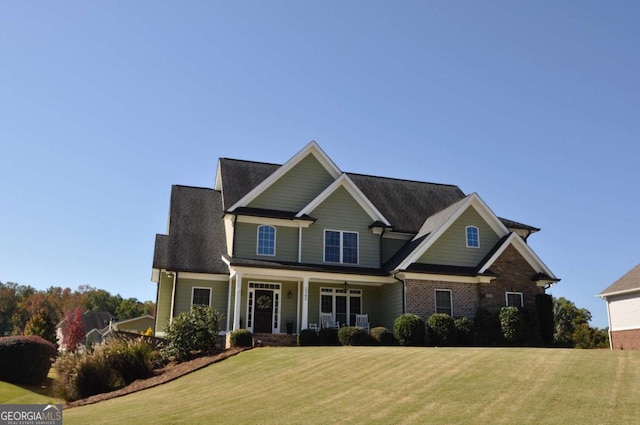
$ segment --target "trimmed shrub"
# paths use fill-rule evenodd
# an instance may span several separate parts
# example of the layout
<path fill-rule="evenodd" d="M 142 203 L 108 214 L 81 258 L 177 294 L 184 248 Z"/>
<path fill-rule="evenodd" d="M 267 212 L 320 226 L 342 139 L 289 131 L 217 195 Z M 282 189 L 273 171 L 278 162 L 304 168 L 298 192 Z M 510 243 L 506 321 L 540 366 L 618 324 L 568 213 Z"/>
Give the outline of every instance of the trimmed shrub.
<path fill-rule="evenodd" d="M 420 316 L 410 313 L 406 313 L 397 318 L 394 323 L 394 336 L 399 345 L 406 346 L 422 346 L 425 342 L 425 322 Z"/>
<path fill-rule="evenodd" d="M 500 323 L 497 314 L 492 313 L 486 309 L 482 308 L 476 312 L 474 319 L 475 340 L 478 345 L 491 346 L 500 343 L 501 339 Z"/>
<path fill-rule="evenodd" d="M 182 313 L 175 317 L 166 332 L 166 344 L 162 350 L 163 355 L 168 358 L 173 358 L 177 361 L 182 361 L 190 358 L 197 352 L 206 353 L 214 351 L 218 336 L 221 316 L 217 311 L 208 306 L 194 305 L 189 312 Z"/>
<path fill-rule="evenodd" d="M 382 327 L 375 327 L 371 329 L 371 337 L 375 343 L 379 345 L 386 346 L 391 346 L 395 345 L 395 340 L 392 332 L 387 329 L 388 328 Z"/>
<path fill-rule="evenodd" d="M 322 328 L 318 333 L 318 341 L 319 345 L 326 346 L 337 346 L 341 345 L 338 336 L 338 330 L 333 328 Z"/>
<path fill-rule="evenodd" d="M 245 329 L 237 329 L 231 333 L 230 338 L 230 343 L 232 347 L 253 347 L 253 339 L 252 334 L 249 330 Z"/>
<path fill-rule="evenodd" d="M 455 344 L 456 340 L 456 331 L 455 322 L 453 318 L 447 314 L 439 313 L 434 313 L 428 318 L 427 323 L 431 344 L 437 346 L 450 346 Z"/>
<path fill-rule="evenodd" d="M 143 379 L 151 376 L 154 368 L 158 364 L 159 358 L 159 353 L 147 342 L 142 337 L 135 340 L 123 339 L 110 340 L 102 349 L 107 360 L 107 364 L 111 367 L 125 385 L 126 385 L 138 379 Z"/>
<path fill-rule="evenodd" d="M 364 346 L 371 345 L 370 337 L 365 328 L 354 326 L 345 326 L 340 328 L 338 332 L 338 336 L 339 340 L 342 345 L 359 346 Z"/>
<path fill-rule="evenodd" d="M 319 340 L 318 335 L 316 331 L 311 329 L 302 329 L 298 335 L 298 346 L 314 346 L 319 345 Z"/>
<path fill-rule="evenodd" d="M 57 351 L 54 345 L 50 342 L 39 336 L 16 336 L 0 337 L 0 376 L 0 380 L 17 384 L 35 385 L 39 384 L 45 380 L 53 361 L 57 355 Z"/>
<path fill-rule="evenodd" d="M 517 307 L 511 306 L 509 307 L 502 307 L 500 310 L 499 316 L 502 334 L 506 342 L 513 344 L 520 344 L 523 342 L 524 334 L 524 323 L 522 311 Z"/>
<path fill-rule="evenodd" d="M 462 317 L 454 320 L 457 338 L 457 345 L 472 345 L 473 341 L 474 322 L 470 319 L 466 317 Z"/>

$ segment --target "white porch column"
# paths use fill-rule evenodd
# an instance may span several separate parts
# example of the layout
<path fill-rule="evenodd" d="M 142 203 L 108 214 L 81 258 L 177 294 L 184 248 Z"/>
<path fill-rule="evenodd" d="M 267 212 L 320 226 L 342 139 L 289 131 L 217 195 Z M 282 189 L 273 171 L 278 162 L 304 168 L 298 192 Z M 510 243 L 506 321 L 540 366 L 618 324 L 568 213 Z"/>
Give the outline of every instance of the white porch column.
<path fill-rule="evenodd" d="M 308 329 L 308 312 L 309 290 L 309 277 L 304 276 L 303 280 L 302 301 L 302 322 L 301 320 L 302 329 Z"/>
<path fill-rule="evenodd" d="M 234 310 L 233 329 L 234 331 L 240 329 L 240 323 L 241 301 L 242 274 L 243 273 L 237 272 L 236 274 L 235 295 Z"/>

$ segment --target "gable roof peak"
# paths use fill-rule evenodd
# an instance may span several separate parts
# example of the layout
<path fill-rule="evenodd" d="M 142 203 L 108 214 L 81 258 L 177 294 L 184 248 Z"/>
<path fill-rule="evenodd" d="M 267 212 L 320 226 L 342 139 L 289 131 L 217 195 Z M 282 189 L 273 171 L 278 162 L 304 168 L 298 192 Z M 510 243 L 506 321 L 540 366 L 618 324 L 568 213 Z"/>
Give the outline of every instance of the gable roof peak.
<path fill-rule="evenodd" d="M 246 194 L 227 210 L 232 211 L 237 207 L 245 206 L 253 200 L 276 181 L 299 163 L 309 155 L 313 155 L 335 180 L 343 173 L 313 139 L 303 148 L 259 184 Z"/>

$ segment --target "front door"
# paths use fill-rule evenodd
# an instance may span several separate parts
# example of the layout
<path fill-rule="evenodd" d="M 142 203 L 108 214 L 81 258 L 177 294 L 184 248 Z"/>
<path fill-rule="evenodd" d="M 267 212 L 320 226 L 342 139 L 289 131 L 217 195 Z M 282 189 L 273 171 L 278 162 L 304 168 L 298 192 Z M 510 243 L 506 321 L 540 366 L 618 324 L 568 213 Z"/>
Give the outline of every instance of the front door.
<path fill-rule="evenodd" d="M 257 290 L 255 292 L 255 312 L 254 325 L 253 329 L 254 333 L 272 333 L 273 329 L 272 326 L 273 322 L 274 294 L 271 290 Z"/>

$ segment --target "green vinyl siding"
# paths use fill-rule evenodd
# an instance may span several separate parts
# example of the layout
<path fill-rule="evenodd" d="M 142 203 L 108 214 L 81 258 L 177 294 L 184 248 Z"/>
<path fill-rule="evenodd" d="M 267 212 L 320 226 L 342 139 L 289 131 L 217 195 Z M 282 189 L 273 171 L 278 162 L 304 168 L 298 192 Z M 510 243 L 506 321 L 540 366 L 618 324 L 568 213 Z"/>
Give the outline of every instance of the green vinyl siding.
<path fill-rule="evenodd" d="M 452 265 L 457 266 L 476 266 L 494 246 L 500 238 L 494 231 L 477 212 L 474 208 L 469 208 L 462 214 L 428 250 L 416 263 Z M 479 230 L 479 234 L 480 248 L 470 248 L 466 246 L 466 226 L 476 226 Z"/>
<path fill-rule="evenodd" d="M 153 328 L 154 324 L 154 319 L 150 317 L 140 317 L 133 320 L 129 320 L 125 323 L 115 322 L 114 327 L 119 330 L 127 331 L 131 332 L 144 333 L 149 327 Z"/>
<path fill-rule="evenodd" d="M 259 225 L 247 223 L 236 223 L 234 256 L 241 258 L 260 259 L 278 261 L 297 261 L 298 257 L 298 228 L 284 227 L 276 227 L 275 242 L 275 256 L 261 255 L 257 255 L 257 229 Z"/>
<path fill-rule="evenodd" d="M 403 299 L 402 282 L 395 282 L 393 283 L 377 287 L 376 299 L 377 303 L 376 307 L 375 314 L 370 315 L 370 324 L 372 327 L 379 326 L 383 326 L 392 331 L 395 320 L 398 317 L 403 314 Z"/>
<path fill-rule="evenodd" d="M 229 285 L 227 280 L 223 281 L 216 281 L 193 279 L 185 279 L 181 278 L 178 272 L 178 281 L 176 289 L 175 312 L 176 316 L 181 313 L 190 311 L 191 307 L 192 287 L 207 288 L 211 288 L 211 307 L 225 316 L 223 320 L 220 324 L 221 329 L 225 327 L 226 323 L 226 314 L 228 303 L 228 291 Z"/>
<path fill-rule="evenodd" d="M 156 309 L 156 317 L 155 332 L 165 332 L 165 328 L 169 323 L 171 312 L 171 302 L 173 278 L 167 277 L 166 273 L 160 273 L 160 281 L 158 284 L 158 297 Z"/>
<path fill-rule="evenodd" d="M 382 246 L 382 262 L 384 263 L 387 261 L 409 241 L 408 239 L 397 239 L 385 238 L 383 237 L 381 242 Z"/>
<path fill-rule="evenodd" d="M 303 229 L 302 256 L 302 262 L 315 263 L 324 263 L 324 229 L 353 232 L 358 232 L 358 252 L 359 260 L 357 265 L 365 267 L 380 267 L 379 236 L 373 234 L 368 227 L 373 221 L 346 189 L 340 187 L 321 204 L 309 214 L 318 220 L 308 228 Z"/>
<path fill-rule="evenodd" d="M 250 207 L 298 212 L 315 198 L 319 194 L 335 180 L 316 158 L 311 154 L 309 154 L 247 205 Z"/>

